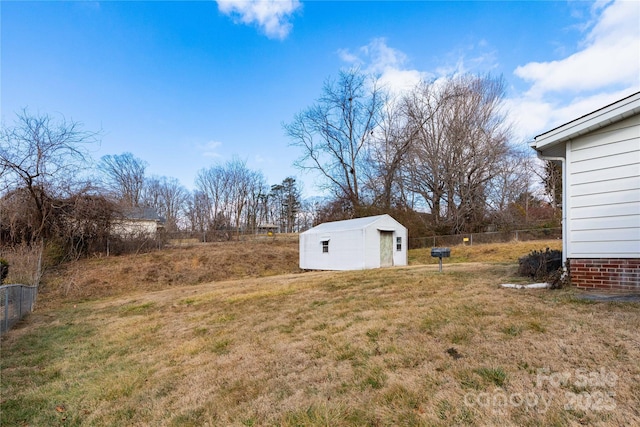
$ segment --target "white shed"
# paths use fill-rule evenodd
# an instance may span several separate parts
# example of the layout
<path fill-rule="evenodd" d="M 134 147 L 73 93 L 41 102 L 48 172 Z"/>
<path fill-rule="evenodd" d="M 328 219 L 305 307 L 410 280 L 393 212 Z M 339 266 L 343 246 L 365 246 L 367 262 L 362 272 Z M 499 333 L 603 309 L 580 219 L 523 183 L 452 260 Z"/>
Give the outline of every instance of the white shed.
<path fill-rule="evenodd" d="M 538 153 L 541 158 L 561 162 L 563 167 L 563 256 L 568 262 L 572 283 L 582 288 L 640 291 L 640 91 L 538 136 L 531 145 Z"/>
<path fill-rule="evenodd" d="M 385 215 L 374 216 L 341 221 L 323 223 L 300 234 L 299 239 L 300 269 L 333 270 L 355 270 L 407 265 L 407 229 L 391 216 Z"/>

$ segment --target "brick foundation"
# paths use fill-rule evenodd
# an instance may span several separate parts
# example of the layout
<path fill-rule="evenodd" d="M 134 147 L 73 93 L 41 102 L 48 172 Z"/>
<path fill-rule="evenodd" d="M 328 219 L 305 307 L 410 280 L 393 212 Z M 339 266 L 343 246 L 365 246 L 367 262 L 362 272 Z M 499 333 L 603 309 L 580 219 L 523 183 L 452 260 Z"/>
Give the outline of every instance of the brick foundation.
<path fill-rule="evenodd" d="M 572 285 L 582 289 L 640 292 L 640 259 L 635 258 L 631 259 L 570 259 L 569 264 L 571 281 Z"/>

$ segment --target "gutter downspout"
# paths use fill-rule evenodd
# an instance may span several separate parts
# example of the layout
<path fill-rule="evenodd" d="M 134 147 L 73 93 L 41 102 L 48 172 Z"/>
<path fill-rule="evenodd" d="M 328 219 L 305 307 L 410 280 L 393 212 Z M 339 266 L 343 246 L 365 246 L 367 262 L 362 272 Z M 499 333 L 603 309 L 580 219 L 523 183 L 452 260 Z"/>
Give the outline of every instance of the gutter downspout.
<path fill-rule="evenodd" d="M 566 161 L 566 157 L 550 156 L 545 156 L 536 149 L 537 157 L 542 160 L 557 161 L 561 162 L 562 166 L 562 216 L 561 220 L 562 224 L 562 266 L 565 276 L 567 273 L 566 265 L 567 261 L 568 239 L 568 234 L 567 230 L 568 226 L 567 221 L 567 190 L 566 167 L 565 168 Z"/>

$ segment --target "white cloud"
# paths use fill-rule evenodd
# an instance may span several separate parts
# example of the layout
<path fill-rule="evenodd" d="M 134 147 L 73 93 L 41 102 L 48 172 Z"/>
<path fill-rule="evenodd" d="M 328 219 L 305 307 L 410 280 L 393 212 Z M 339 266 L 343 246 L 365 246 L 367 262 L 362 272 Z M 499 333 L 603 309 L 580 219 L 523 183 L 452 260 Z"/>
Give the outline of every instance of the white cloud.
<path fill-rule="evenodd" d="M 360 48 L 360 50 L 365 57 L 369 58 L 369 67 L 371 72 L 383 74 L 382 73 L 390 69 L 396 69 L 404 65 L 407 60 L 407 56 L 402 52 L 386 45 L 386 39 L 382 38 L 376 38 L 369 44 Z"/>
<path fill-rule="evenodd" d="M 514 74 L 529 83 L 530 87 L 520 96 L 509 100 L 510 110 L 516 120 L 516 132 L 520 137 L 530 139 L 537 134 L 593 111 L 640 89 L 640 6 L 640 2 L 632 1 L 596 2 L 592 8 L 593 17 L 584 25 L 586 33 L 575 52 L 562 59 L 546 62 L 532 62 L 516 68 Z"/>
<path fill-rule="evenodd" d="M 629 91 L 625 89 L 624 90 L 614 91 L 608 91 L 595 94 L 590 96 L 574 98 L 570 103 L 558 106 L 553 113 L 558 121 L 558 124 L 562 124 L 575 119 L 605 106 L 625 97 L 631 94 Z"/>
<path fill-rule="evenodd" d="M 214 141 L 210 141 L 205 144 L 198 147 L 204 157 L 215 158 L 221 158 L 222 156 L 218 150 L 222 146 L 222 142 Z"/>
<path fill-rule="evenodd" d="M 533 100 L 525 98 L 512 98 L 506 100 L 505 107 L 509 114 L 513 127 L 514 138 L 520 142 L 530 140 L 537 134 L 541 133 L 548 126 L 549 118 L 553 111 L 553 107 L 551 103 L 546 102 L 539 100 Z"/>
<path fill-rule="evenodd" d="M 338 53 L 339 56 L 342 61 L 350 64 L 359 65 L 360 63 L 360 59 L 357 55 L 353 54 L 346 49 L 340 49 L 339 48 Z"/>
<path fill-rule="evenodd" d="M 479 72 L 482 73 L 492 70 L 498 67 L 497 56 L 496 52 L 484 38 L 474 42 L 470 42 L 453 50 L 444 56 L 442 63 L 436 70 L 438 77 L 445 77 Z"/>
<path fill-rule="evenodd" d="M 353 66 L 360 67 L 365 73 L 375 75 L 379 77 L 379 82 L 387 88 L 393 93 L 401 93 L 412 88 L 423 79 L 430 76 L 426 73 L 418 70 L 406 68 L 407 56 L 401 51 L 388 46 L 385 38 L 376 38 L 367 45 L 360 47 L 356 53 L 352 52 L 346 49 L 342 49 L 338 51 L 339 57 L 345 62 Z"/>
<path fill-rule="evenodd" d="M 379 82 L 389 89 L 393 94 L 401 94 L 413 88 L 422 80 L 428 80 L 462 74 L 478 69 L 489 70 L 496 67 L 496 52 L 491 50 L 486 40 L 481 40 L 454 51 L 446 58 L 447 64 L 436 68 L 434 73 L 413 69 L 408 66 L 409 59 L 405 53 L 397 49 L 388 46 L 385 38 L 376 38 L 366 45 L 353 52 L 347 49 L 341 49 L 337 52 L 341 60 L 351 66 L 359 67 L 365 72 L 379 76 Z"/>
<path fill-rule="evenodd" d="M 283 39 L 287 37 L 293 27 L 289 20 L 292 14 L 302 6 L 299 0 L 217 0 L 218 7 L 221 12 L 234 18 L 238 22 L 249 25 L 253 24 L 258 26 L 269 38 Z"/>
<path fill-rule="evenodd" d="M 391 68 L 384 71 L 380 76 L 379 82 L 384 87 L 389 89 L 392 94 L 400 94 L 408 92 L 416 86 L 420 81 L 425 79 L 427 75 L 426 73 L 416 70 L 404 70 Z"/>

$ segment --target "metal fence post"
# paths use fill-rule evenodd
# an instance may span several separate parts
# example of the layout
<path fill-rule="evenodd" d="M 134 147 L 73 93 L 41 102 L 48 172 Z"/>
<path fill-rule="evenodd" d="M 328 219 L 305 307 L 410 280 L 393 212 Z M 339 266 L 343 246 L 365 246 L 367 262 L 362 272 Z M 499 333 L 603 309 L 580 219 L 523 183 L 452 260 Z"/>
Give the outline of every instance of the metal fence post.
<path fill-rule="evenodd" d="M 4 324 L 5 322 L 4 329 L 5 331 L 8 330 L 8 326 L 9 308 L 9 290 L 10 289 L 6 288 L 4 289 L 5 293 L 5 309 Z"/>
<path fill-rule="evenodd" d="M 19 295 L 18 308 L 19 306 L 18 313 L 18 318 L 20 319 L 22 316 L 22 308 L 23 292 L 23 288 L 21 285 L 19 288 Z"/>
<path fill-rule="evenodd" d="M 561 228 L 555 227 L 556 228 L 540 229 L 515 230 L 496 232 L 475 233 L 475 244 L 481 244 L 486 243 L 487 237 L 496 236 L 496 238 L 492 238 L 493 241 L 500 241 L 506 243 L 512 241 L 515 235 L 515 241 L 525 241 L 532 240 L 556 238 L 560 239 Z M 414 237 L 409 239 L 414 242 L 419 242 L 411 247 L 424 247 L 421 245 L 426 245 L 428 241 L 432 241 L 432 247 L 447 244 L 457 244 L 462 239 L 462 244 L 469 245 L 473 245 L 474 234 L 457 234 L 455 235 L 433 235 L 425 237 Z M 558 232 L 555 234 L 552 232 Z"/>
<path fill-rule="evenodd" d="M 6 332 L 17 322 L 21 320 L 23 316 L 33 311 L 34 306 L 37 293 L 37 286 L 31 286 L 14 284 L 12 285 L 4 285 L 0 286 L 0 302 L 4 302 L 4 312 L 0 311 L 5 316 L 0 323 L 0 333 Z M 23 304 L 29 306 L 23 308 Z"/>

